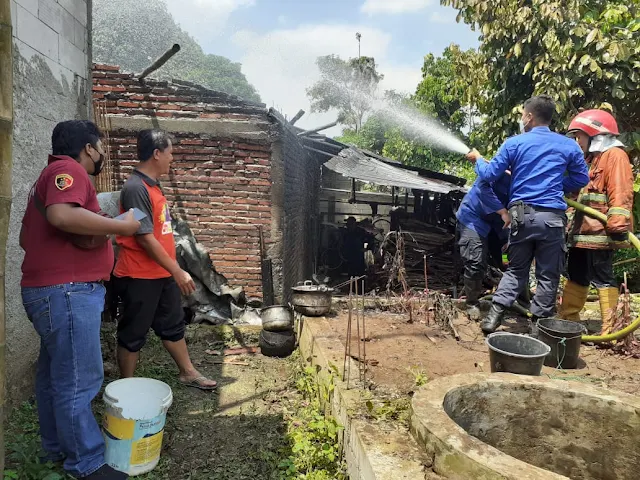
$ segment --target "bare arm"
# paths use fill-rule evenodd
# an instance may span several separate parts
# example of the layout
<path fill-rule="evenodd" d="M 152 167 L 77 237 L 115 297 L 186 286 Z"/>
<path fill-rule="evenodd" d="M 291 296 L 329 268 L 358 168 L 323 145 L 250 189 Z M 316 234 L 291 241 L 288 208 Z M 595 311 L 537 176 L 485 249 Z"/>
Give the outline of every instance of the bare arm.
<path fill-rule="evenodd" d="M 162 246 L 152 233 L 139 235 L 135 237 L 138 244 L 143 248 L 150 258 L 170 273 L 178 285 L 181 291 L 185 295 L 189 295 L 195 291 L 195 284 L 189 274 L 180 268 L 177 262 L 170 257 Z"/>
<path fill-rule="evenodd" d="M 131 213 L 125 220 L 118 220 L 107 218 L 81 207 L 71 204 L 63 203 L 61 204 L 53 204 L 46 208 L 46 217 L 48 222 L 57 229 L 70 233 L 84 235 L 111 235 L 113 234 L 127 236 L 133 235 L 139 226 L 139 222 L 136 221 Z"/>
<path fill-rule="evenodd" d="M 181 270 L 177 262 L 171 258 L 153 234 L 142 234 L 135 237 L 138 244 L 142 247 L 152 260 L 162 267 L 173 276 L 180 270 Z"/>

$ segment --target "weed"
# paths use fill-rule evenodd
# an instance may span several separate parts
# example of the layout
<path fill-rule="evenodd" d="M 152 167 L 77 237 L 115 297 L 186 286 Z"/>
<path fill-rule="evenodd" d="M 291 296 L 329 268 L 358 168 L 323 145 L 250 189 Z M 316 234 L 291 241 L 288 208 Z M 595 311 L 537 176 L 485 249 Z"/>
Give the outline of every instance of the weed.
<path fill-rule="evenodd" d="M 343 429 L 332 416 L 324 414 L 322 405 L 327 404 L 332 391 L 333 381 L 328 388 L 319 389 L 315 379 L 320 367 L 304 367 L 298 356 L 294 356 L 291 362 L 293 372 L 292 381 L 298 392 L 304 396 L 303 401 L 298 400 L 293 406 L 292 410 L 286 419 L 288 424 L 287 436 L 290 446 L 290 454 L 280 461 L 278 467 L 278 480 L 341 480 L 346 479 L 344 464 L 341 459 L 340 444 L 340 435 Z"/>
<path fill-rule="evenodd" d="M 366 400 L 365 404 L 367 411 L 369 417 L 381 421 L 398 421 L 408 426 L 410 411 L 410 398 L 402 397 L 403 398 L 387 399 L 376 405 L 370 400 Z"/>
<path fill-rule="evenodd" d="M 420 370 L 415 367 L 408 369 L 410 373 L 412 373 L 414 377 L 414 382 L 416 387 L 420 387 L 424 385 L 428 382 L 428 377 L 427 375 L 424 371 Z"/>
<path fill-rule="evenodd" d="M 35 405 L 31 402 L 26 402 L 14 410 L 8 420 L 6 434 L 6 459 L 7 467 L 3 476 L 4 480 L 61 480 L 69 478 L 61 469 L 52 463 L 40 463 L 41 450 L 37 415 Z"/>

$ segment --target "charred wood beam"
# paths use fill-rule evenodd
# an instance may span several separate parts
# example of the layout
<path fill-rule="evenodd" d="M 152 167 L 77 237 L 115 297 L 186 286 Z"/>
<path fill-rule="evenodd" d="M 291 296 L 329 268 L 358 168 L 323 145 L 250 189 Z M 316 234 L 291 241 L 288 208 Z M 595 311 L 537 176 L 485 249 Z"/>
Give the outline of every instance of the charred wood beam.
<path fill-rule="evenodd" d="M 306 142 L 311 142 L 314 144 L 318 145 L 322 145 L 322 147 L 328 148 L 336 150 L 335 154 L 334 155 L 338 153 L 343 150 L 344 147 L 325 142 L 325 141 L 317 139 L 310 138 L 308 137 L 304 137 L 303 141 Z"/>
<path fill-rule="evenodd" d="M 300 109 L 297 113 L 289 122 L 290 125 L 295 125 L 296 122 L 306 113 L 304 110 Z"/>
<path fill-rule="evenodd" d="M 310 147 L 311 146 L 304 145 L 303 149 L 304 148 L 307 150 L 320 154 L 324 155 L 328 157 L 334 157 L 334 154 L 330 153 L 314 148 Z"/>
<path fill-rule="evenodd" d="M 334 127 L 338 124 L 338 120 L 329 124 L 325 125 L 309 130 L 298 133 L 298 136 L 305 136 L 322 131 L 323 130 Z"/>
<path fill-rule="evenodd" d="M 138 80 L 142 81 L 146 77 L 160 68 L 172 57 L 178 52 L 179 52 L 181 48 L 179 44 L 174 44 L 171 48 L 166 51 L 163 55 L 156 60 L 146 69 L 138 76 Z"/>

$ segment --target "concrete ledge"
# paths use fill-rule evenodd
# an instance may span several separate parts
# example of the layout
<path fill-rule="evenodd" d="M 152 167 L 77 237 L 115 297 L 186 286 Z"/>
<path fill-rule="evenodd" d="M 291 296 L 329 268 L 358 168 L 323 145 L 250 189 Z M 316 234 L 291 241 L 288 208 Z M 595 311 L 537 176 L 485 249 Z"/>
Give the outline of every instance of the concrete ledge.
<path fill-rule="evenodd" d="M 159 128 L 171 133 L 206 134 L 222 138 L 234 138 L 258 141 L 267 141 L 274 140 L 277 136 L 273 125 L 267 122 L 261 122 L 241 120 L 209 119 L 178 119 L 142 116 L 128 116 L 111 114 L 107 116 L 113 130 L 119 129 L 136 132 L 144 129 Z"/>
<path fill-rule="evenodd" d="M 551 437 L 555 442 L 555 448 L 539 465 L 554 465 L 554 455 L 560 455 L 563 467 L 572 462 L 579 472 L 588 467 L 590 475 L 584 478 L 600 478 L 596 464 L 601 463 L 604 468 L 609 468 L 611 463 L 625 465 L 623 459 L 611 460 L 612 456 L 619 454 L 619 450 L 629 450 L 638 434 L 640 398 L 629 395 L 610 391 L 582 383 L 506 374 L 462 374 L 436 379 L 420 389 L 413 397 L 411 427 L 413 435 L 433 460 L 433 470 L 438 474 L 449 479 L 502 480 L 560 480 L 569 478 L 518 459 L 472 436 L 454 421 L 447 412 L 452 410 L 467 417 L 464 421 L 484 434 L 491 433 L 494 437 L 504 431 L 513 430 L 523 431 L 542 445 Z M 600 414 L 605 408 L 611 410 L 611 418 L 619 417 L 619 427 L 623 424 L 625 432 L 613 425 L 611 434 L 604 425 L 611 421 Z M 610 445 L 600 444 L 596 447 L 579 444 L 598 436 L 615 438 Z M 526 450 L 526 439 L 519 435 L 512 446 Z M 571 461 L 576 452 L 587 457 L 585 465 Z M 633 478 L 619 472 L 608 478 Z M 597 418 L 592 427 L 588 426 L 591 417 Z M 606 460 L 598 458 L 601 451 Z M 616 439 L 616 432 L 622 436 Z"/>
<path fill-rule="evenodd" d="M 344 428 L 344 450 L 350 480 L 424 480 L 431 477 L 424 464 L 417 460 L 424 456 L 407 431 L 384 429 L 372 422 L 356 418 L 353 413 L 362 409 L 362 390 L 353 387 L 347 391 L 346 383 L 342 381 L 343 375 L 344 347 L 337 336 L 326 333 L 331 331 L 325 318 L 305 318 L 299 340 L 300 351 L 304 360 L 309 364 L 317 367 L 317 380 L 322 391 L 330 393 L 330 404 L 326 407 Z M 358 365 L 352 361 L 351 372 L 358 372 Z"/>

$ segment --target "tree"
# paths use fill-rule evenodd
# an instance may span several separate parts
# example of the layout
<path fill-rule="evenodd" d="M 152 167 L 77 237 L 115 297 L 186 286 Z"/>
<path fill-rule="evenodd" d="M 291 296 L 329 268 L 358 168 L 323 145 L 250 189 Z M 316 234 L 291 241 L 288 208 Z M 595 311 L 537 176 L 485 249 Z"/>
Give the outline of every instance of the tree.
<path fill-rule="evenodd" d="M 344 60 L 335 55 L 320 56 L 316 62 L 322 78 L 306 91 L 312 102 L 311 107 L 312 112 L 326 112 L 333 109 L 338 110 L 338 122 L 346 126 L 355 132 L 359 131 L 367 114 L 373 109 L 371 105 L 375 98 L 378 84 L 384 77 L 378 71 L 373 57 L 363 57 Z"/>
<path fill-rule="evenodd" d="M 118 65 L 125 70 L 140 73 L 173 44 L 177 43 L 181 45 L 181 51 L 153 75 L 163 79 L 177 78 L 198 83 L 211 89 L 239 96 L 247 100 L 259 102 L 260 98 L 255 89 L 247 80 L 241 70 L 241 65 L 221 56 L 205 54 L 195 40 L 180 28 L 168 11 L 164 1 L 150 0 L 139 0 L 133 10 L 131 0 L 95 0 L 93 4 L 93 53 L 95 61 L 105 63 Z"/>
<path fill-rule="evenodd" d="M 472 50 L 463 53 L 455 44 L 446 49 L 441 57 L 426 55 L 423 70 L 423 78 L 413 96 L 407 96 L 391 91 L 385 92 L 384 101 L 391 108 L 407 113 L 413 118 L 415 112 L 429 118 L 434 118 L 449 129 L 455 135 L 466 140 L 464 133 L 473 126 L 477 111 L 465 77 L 459 73 L 460 66 L 469 64 L 477 59 L 477 54 Z M 384 111 L 380 113 L 373 112 L 359 130 L 345 129 L 339 140 L 359 147 L 368 149 L 406 164 L 460 176 L 472 180 L 475 176 L 471 165 L 458 154 L 451 154 L 425 144 L 425 139 L 406 125 L 393 124 L 389 119 L 393 116 Z"/>
<path fill-rule="evenodd" d="M 461 69 L 466 68 L 478 61 L 478 55 L 474 50 L 462 51 L 457 45 L 453 44 L 446 48 L 440 58 L 430 54 L 425 56 L 422 72 L 423 78 L 417 87 L 414 95 L 402 101 L 427 116 L 434 118 L 455 135 L 463 139 L 468 145 L 472 145 L 473 136 L 468 135 L 474 131 L 478 116 L 478 112 L 473 91 Z M 471 181 L 476 177 L 472 168 L 461 155 L 449 153 L 425 144 L 421 139 L 399 128 L 393 128 L 386 132 L 386 139 L 383 154 L 407 164 L 459 176 Z M 473 82 L 482 83 L 483 77 L 476 77 Z"/>
<path fill-rule="evenodd" d="M 348 128 L 343 130 L 342 136 L 335 138 L 339 141 L 348 144 L 380 154 L 382 153 L 386 140 L 385 134 L 389 127 L 388 122 L 384 121 L 383 117 L 374 113 L 369 117 L 357 132 Z"/>
<path fill-rule="evenodd" d="M 414 97 L 416 104 L 420 106 L 422 110 L 432 112 L 440 122 L 447 126 L 450 130 L 458 134 L 472 127 L 473 117 L 478 113 L 472 99 L 468 94 L 469 88 L 467 79 L 461 75 L 460 68 L 466 62 L 473 61 L 477 55 L 474 49 L 463 53 L 458 46 L 453 44 L 445 49 L 441 57 L 436 57 L 432 54 L 426 55 L 422 69 L 423 77 L 416 90 Z"/>
<path fill-rule="evenodd" d="M 640 0 L 496 0 L 441 0 L 441 4 L 453 6 L 459 11 L 458 20 L 462 20 L 481 32 L 480 63 L 467 72 L 467 78 L 486 75 L 487 83 L 474 86 L 480 112 L 484 115 L 483 131 L 487 142 L 486 149 L 494 151 L 505 138 L 515 133 L 522 102 L 532 95 L 545 93 L 554 97 L 558 103 L 557 125 L 562 129 L 581 108 L 611 108 L 626 135 L 624 139 L 628 145 L 636 146 L 633 154 L 637 160 L 640 147 L 640 111 L 636 104 L 640 74 Z"/>

